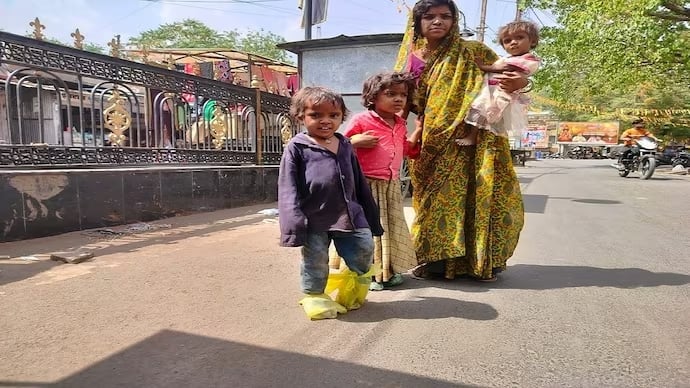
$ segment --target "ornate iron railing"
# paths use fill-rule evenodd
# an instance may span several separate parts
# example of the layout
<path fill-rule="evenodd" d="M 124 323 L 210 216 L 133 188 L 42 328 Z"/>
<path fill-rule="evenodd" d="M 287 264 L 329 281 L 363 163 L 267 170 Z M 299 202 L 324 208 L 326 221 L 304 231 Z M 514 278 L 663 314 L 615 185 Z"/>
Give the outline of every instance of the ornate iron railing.
<path fill-rule="evenodd" d="M 123 59 L 94 53 L 7 33 L 0 31 L 0 77 L 0 95 L 5 94 L 0 101 L 0 167 L 41 166 L 147 165 L 164 163 L 275 164 L 279 162 L 285 140 L 292 136 L 296 128 L 288 117 L 289 98 L 239 86 Z"/>

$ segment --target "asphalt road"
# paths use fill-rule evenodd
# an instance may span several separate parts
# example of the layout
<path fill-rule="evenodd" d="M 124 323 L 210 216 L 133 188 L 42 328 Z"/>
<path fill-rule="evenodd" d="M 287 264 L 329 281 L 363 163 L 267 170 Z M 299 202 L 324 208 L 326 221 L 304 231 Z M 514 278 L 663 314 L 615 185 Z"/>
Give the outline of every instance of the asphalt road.
<path fill-rule="evenodd" d="M 499 281 L 490 285 L 463 280 L 449 282 L 408 279 L 398 290 L 370 293 L 368 304 L 335 320 L 309 322 L 298 304 L 298 249 L 279 248 L 276 220 L 255 213 L 266 206 L 221 211 L 160 221 L 158 231 L 110 236 L 100 233 L 78 233 L 0 245 L 0 254 L 16 257 L 0 261 L 0 386 L 133 387 L 570 387 L 690 387 L 690 206 L 690 178 L 659 173 L 650 181 L 618 177 L 607 161 L 557 160 L 528 163 L 528 168 L 518 168 L 526 203 L 526 225 L 517 252 Z M 74 265 L 51 263 L 46 254 L 80 246 L 97 254 L 92 261 Z M 37 261 L 16 258 L 33 254 Z"/>

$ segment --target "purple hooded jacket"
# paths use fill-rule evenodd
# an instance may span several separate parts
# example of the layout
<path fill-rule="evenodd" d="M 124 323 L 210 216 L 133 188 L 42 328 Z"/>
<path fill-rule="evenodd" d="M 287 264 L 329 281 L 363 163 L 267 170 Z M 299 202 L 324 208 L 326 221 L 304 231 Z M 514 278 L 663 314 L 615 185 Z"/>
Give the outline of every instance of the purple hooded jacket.
<path fill-rule="evenodd" d="M 281 162 L 278 183 L 279 220 L 281 233 L 280 246 L 293 247 L 303 246 L 308 232 L 351 231 L 358 228 L 370 228 L 374 236 L 381 236 L 383 232 L 379 217 L 379 209 L 373 198 L 368 184 L 357 161 L 350 140 L 338 133 L 334 134 L 340 142 L 337 154 L 312 142 L 305 133 L 300 133 L 293 138 L 284 150 Z"/>

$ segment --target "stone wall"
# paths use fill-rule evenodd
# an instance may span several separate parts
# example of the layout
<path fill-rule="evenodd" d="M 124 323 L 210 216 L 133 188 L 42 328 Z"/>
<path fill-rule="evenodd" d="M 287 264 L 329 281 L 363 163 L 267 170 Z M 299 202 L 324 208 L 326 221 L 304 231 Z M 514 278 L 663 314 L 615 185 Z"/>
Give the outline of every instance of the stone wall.
<path fill-rule="evenodd" d="M 149 221 L 177 215 L 277 201 L 278 166 L 196 167 L 161 167 L 75 170 L 7 171 L 0 172 L 0 242 L 39 237 L 86 229 Z"/>

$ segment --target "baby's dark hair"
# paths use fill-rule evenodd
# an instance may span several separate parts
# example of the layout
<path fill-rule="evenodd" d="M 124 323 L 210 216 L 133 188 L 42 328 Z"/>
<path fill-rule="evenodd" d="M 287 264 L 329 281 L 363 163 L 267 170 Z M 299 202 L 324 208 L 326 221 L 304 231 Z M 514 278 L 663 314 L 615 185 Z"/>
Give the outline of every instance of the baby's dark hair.
<path fill-rule="evenodd" d="M 370 77 L 363 83 L 362 103 L 367 109 L 372 110 L 375 108 L 375 101 L 379 93 L 388 88 L 394 85 L 401 84 L 407 85 L 407 93 L 408 91 L 406 106 L 410 106 L 414 92 L 416 88 L 416 82 L 413 75 L 410 73 L 392 72 L 383 72 Z"/>
<path fill-rule="evenodd" d="M 320 105 L 325 103 L 329 103 L 341 108 L 343 118 L 344 120 L 349 112 L 347 109 L 342 96 L 338 93 L 329 89 L 322 87 L 303 87 L 291 98 L 290 115 L 298 120 L 303 120 L 306 108 L 310 105 Z"/>
<path fill-rule="evenodd" d="M 412 13 L 413 15 L 413 21 L 414 33 L 413 40 L 416 41 L 422 36 L 421 29 L 421 20 L 424 14 L 428 12 L 430 8 L 440 6 L 448 6 L 453 16 L 453 22 L 456 23 L 458 18 L 458 8 L 453 0 L 419 0 L 413 7 Z"/>
<path fill-rule="evenodd" d="M 520 32 L 526 33 L 530 40 L 532 49 L 536 48 L 539 42 L 539 29 L 536 24 L 528 21 L 514 21 L 504 26 L 500 27 L 498 31 L 498 35 L 497 39 L 499 44 L 503 47 L 503 41 L 506 36 L 514 34 Z"/>

